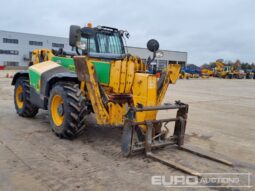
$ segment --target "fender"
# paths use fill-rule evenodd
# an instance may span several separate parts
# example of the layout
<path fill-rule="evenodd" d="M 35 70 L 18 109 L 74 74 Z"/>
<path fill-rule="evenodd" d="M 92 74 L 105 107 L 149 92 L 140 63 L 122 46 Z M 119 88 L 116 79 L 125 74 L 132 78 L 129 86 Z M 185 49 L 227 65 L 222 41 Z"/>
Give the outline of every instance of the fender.
<path fill-rule="evenodd" d="M 45 95 L 48 98 L 50 94 L 50 91 L 54 85 L 55 84 L 58 82 L 74 82 L 79 84 L 80 83 L 79 81 L 76 73 L 66 72 L 62 72 L 64 73 L 57 73 L 53 75 L 49 78 L 45 80 L 42 80 L 41 89 L 41 94 Z"/>
<path fill-rule="evenodd" d="M 31 102 L 39 107 L 39 108 L 47 110 L 48 108 L 48 99 L 50 95 L 50 92 L 53 86 L 58 82 L 72 82 L 79 83 L 77 76 L 75 73 L 65 72 L 61 73 L 56 73 L 52 75 L 48 76 L 41 76 L 41 83 L 40 92 L 36 92 L 36 91 L 32 86 L 30 87 L 31 95 Z"/>
<path fill-rule="evenodd" d="M 21 70 L 23 71 L 16 72 L 12 80 L 11 85 L 15 85 L 16 82 L 19 77 L 25 77 L 29 78 L 29 74 L 27 70 Z"/>

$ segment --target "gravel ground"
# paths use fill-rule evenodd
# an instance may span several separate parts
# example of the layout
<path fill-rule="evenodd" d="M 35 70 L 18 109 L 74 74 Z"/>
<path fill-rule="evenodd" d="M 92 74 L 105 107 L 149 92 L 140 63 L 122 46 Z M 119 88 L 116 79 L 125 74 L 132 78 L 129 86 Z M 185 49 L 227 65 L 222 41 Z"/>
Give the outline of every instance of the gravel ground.
<path fill-rule="evenodd" d="M 179 176 L 186 175 L 181 172 L 165 166 L 148 158 L 141 154 L 128 158 L 123 158 L 120 152 L 120 146 L 121 130 L 113 127 L 100 127 L 96 125 L 93 115 L 89 116 L 88 127 L 83 135 L 72 141 L 60 139 L 52 133 L 48 119 L 47 111 L 42 111 L 33 119 L 20 118 L 15 111 L 13 101 L 13 88 L 10 84 L 12 80 L 1 77 L 0 83 L 0 191 L 32 191 L 51 190 L 55 191 L 74 190 L 197 190 L 193 188 L 165 188 L 161 186 L 151 184 L 151 177 L 157 175 L 169 177 L 173 175 Z M 255 167 L 255 80 L 193 79 L 195 80 L 179 80 L 176 85 L 170 86 L 166 96 L 165 102 L 180 100 L 190 105 L 189 115 L 186 138 L 186 145 L 194 145 L 211 152 L 221 154 L 226 158 L 234 162 L 235 167 L 230 167 L 198 157 L 171 147 L 156 152 L 157 154 L 188 166 L 203 173 L 255 173 Z M 218 188 L 204 187 L 199 190 L 254 190 L 254 178 L 252 174 L 251 179 L 252 188 Z M 174 116 L 172 112 L 159 112 L 159 118 Z"/>

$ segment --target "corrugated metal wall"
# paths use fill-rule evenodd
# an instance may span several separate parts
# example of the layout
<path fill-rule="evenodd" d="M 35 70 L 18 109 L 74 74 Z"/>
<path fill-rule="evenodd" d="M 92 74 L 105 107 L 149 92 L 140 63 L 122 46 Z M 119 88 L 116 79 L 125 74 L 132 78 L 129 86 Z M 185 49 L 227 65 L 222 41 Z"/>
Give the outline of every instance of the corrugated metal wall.
<path fill-rule="evenodd" d="M 31 51 L 38 48 L 59 49 L 55 47 L 52 47 L 52 43 L 64 44 L 64 50 L 71 51 L 71 48 L 68 43 L 68 38 L 50 36 L 31 34 L 14 32 L 4 31 L 0 31 L 0 65 L 13 64 L 17 63 L 20 66 L 27 66 L 29 61 L 23 58 L 28 58 Z M 158 65 L 164 65 L 164 63 L 168 63 L 171 61 L 183 63 L 187 63 L 187 52 L 167 51 L 165 49 L 163 57 L 157 60 Z M 128 47 L 128 53 L 136 55 L 144 59 L 146 59 L 153 54 L 144 48 L 132 47 Z M 9 39 L 17 39 L 19 44 L 11 43 L 4 43 L 4 38 Z M 42 46 L 30 45 L 33 44 L 38 44 L 36 43 L 28 43 L 31 41 L 42 42 Z M 2 51 L 8 51 L 12 54 L 8 54 Z M 17 54 L 17 50 L 19 55 L 14 55 Z"/>

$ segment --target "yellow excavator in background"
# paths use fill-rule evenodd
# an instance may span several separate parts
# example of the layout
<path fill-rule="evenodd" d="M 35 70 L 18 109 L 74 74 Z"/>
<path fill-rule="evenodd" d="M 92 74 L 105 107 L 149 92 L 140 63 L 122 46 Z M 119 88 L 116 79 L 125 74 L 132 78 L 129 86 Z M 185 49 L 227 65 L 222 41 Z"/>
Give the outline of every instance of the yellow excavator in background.
<path fill-rule="evenodd" d="M 216 59 L 215 65 L 216 63 L 216 67 L 214 69 L 214 76 L 217 77 L 221 78 L 225 78 L 227 74 L 228 73 L 224 71 L 224 68 L 225 64 L 224 64 L 222 59 L 218 59 L 217 61 Z"/>
<path fill-rule="evenodd" d="M 219 59 L 215 61 L 216 65 L 216 66 L 214 70 L 214 76 L 216 77 L 223 78 L 227 78 L 231 79 L 233 78 L 233 74 L 231 70 L 231 66 L 227 66 L 224 64 L 222 59 Z"/>
<path fill-rule="evenodd" d="M 233 64 L 229 66 L 227 66 L 224 64 L 222 59 L 218 59 L 217 61 L 216 59 L 216 66 L 214 70 L 214 75 L 215 77 L 226 78 L 233 79 L 231 78 L 237 79 L 241 79 L 245 78 L 245 72 L 241 70 L 240 69 L 240 61 L 238 60 Z"/>

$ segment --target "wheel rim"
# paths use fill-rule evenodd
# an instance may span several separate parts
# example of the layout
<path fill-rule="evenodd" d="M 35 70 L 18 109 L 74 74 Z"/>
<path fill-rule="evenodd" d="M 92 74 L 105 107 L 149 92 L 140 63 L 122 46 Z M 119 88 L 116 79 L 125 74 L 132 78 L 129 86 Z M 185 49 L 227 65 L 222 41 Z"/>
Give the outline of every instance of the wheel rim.
<path fill-rule="evenodd" d="M 23 87 L 20 85 L 19 85 L 16 90 L 15 95 L 15 97 L 16 103 L 19 109 L 22 109 L 24 104 L 23 97 Z"/>
<path fill-rule="evenodd" d="M 54 95 L 52 99 L 51 108 L 51 114 L 53 121 L 56 126 L 61 126 L 63 124 L 64 118 L 64 113 L 63 100 L 61 96 L 59 95 Z"/>

